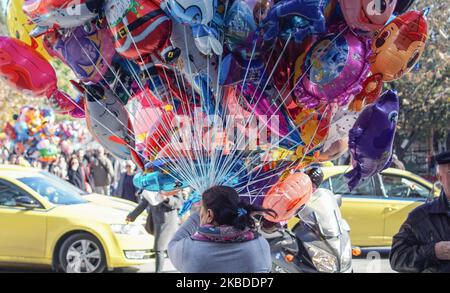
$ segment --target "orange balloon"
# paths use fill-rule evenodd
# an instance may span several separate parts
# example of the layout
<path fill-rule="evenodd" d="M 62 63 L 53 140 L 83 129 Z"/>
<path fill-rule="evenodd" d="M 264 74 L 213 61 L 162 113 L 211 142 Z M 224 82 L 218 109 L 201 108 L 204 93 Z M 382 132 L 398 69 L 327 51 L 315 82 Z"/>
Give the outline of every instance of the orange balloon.
<path fill-rule="evenodd" d="M 273 210 L 277 213 L 276 218 L 266 214 L 267 220 L 274 222 L 279 222 L 288 220 L 293 217 L 300 207 L 308 202 L 311 197 L 313 190 L 312 183 L 308 175 L 304 173 L 295 173 L 288 176 L 288 177 L 281 181 L 271 188 L 265 197 L 263 203 L 264 208 Z"/>
<path fill-rule="evenodd" d="M 370 60 L 372 73 L 375 74 L 381 73 L 383 77 L 383 81 L 390 81 L 395 80 L 407 73 L 413 68 L 420 58 L 424 50 L 427 37 L 427 22 L 422 12 L 410 11 L 397 17 L 386 25 L 379 33 L 375 35 L 372 41 L 372 46 L 373 54 Z"/>

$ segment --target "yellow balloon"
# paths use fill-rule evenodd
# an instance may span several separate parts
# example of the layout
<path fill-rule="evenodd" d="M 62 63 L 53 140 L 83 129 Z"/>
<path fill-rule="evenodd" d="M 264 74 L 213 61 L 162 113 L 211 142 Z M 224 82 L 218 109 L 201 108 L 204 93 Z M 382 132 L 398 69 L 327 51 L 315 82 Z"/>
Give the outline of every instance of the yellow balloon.
<path fill-rule="evenodd" d="M 23 4 L 25 0 L 9 0 L 7 5 L 6 16 L 7 25 L 10 37 L 18 39 L 24 42 L 29 45 L 33 46 L 33 41 L 29 34 L 36 26 L 28 24 L 28 19 L 22 9 Z M 41 54 L 42 54 L 44 58 L 48 60 L 52 59 L 44 47 L 42 41 L 42 37 L 35 39 L 35 46 L 37 46 L 36 50 Z"/>

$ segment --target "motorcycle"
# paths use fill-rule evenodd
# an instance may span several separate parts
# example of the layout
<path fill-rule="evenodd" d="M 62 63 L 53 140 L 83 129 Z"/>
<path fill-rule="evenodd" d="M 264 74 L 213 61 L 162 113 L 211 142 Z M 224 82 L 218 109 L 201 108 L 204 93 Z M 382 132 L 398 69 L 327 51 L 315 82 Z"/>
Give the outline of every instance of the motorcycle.
<path fill-rule="evenodd" d="M 300 220 L 291 231 L 285 228 L 280 228 L 273 231 L 268 231 L 261 228 L 261 234 L 267 239 L 270 244 L 273 264 L 272 272 L 277 273 L 348 273 L 352 272 L 352 248 L 349 234 L 350 228 L 347 222 L 343 219 L 339 208 L 342 202 L 341 197 L 326 189 L 319 188 L 313 194 L 311 200 L 296 214 Z"/>

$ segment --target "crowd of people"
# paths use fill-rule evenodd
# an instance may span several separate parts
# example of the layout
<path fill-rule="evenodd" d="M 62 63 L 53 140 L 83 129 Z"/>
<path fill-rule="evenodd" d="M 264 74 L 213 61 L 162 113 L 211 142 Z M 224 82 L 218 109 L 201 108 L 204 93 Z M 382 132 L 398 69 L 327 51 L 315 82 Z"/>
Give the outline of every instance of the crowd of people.
<path fill-rule="evenodd" d="M 29 158 L 23 155 L 19 155 L 14 152 L 9 152 L 6 148 L 2 148 L 0 152 L 0 164 L 7 164 L 38 168 L 49 172 L 69 182 L 85 192 L 94 192 L 100 194 L 117 196 L 134 202 L 138 202 L 137 191 L 132 182 L 135 174 L 136 168 L 132 161 L 124 161 L 118 160 L 108 153 L 101 147 L 84 150 L 80 149 L 70 154 L 59 153 L 52 162 L 42 162 L 38 160 Z"/>

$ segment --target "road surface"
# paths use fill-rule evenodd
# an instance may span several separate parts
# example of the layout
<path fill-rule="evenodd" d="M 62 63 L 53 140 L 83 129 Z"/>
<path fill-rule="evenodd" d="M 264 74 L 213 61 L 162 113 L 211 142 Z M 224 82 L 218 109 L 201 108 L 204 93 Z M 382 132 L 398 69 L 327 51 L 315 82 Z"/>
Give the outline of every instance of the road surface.
<path fill-rule="evenodd" d="M 353 267 L 355 273 L 394 273 L 390 267 L 387 255 L 373 252 L 364 255 L 353 260 Z M 154 260 L 152 260 L 151 263 L 143 266 L 120 269 L 113 271 L 112 273 L 154 273 Z M 37 273 L 48 273 L 52 271 L 47 268 L 22 268 L 0 267 L 0 273 L 26 273 L 30 272 Z M 165 265 L 165 272 L 172 273 L 176 273 L 177 271 L 173 266 L 167 258 Z"/>

